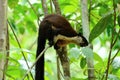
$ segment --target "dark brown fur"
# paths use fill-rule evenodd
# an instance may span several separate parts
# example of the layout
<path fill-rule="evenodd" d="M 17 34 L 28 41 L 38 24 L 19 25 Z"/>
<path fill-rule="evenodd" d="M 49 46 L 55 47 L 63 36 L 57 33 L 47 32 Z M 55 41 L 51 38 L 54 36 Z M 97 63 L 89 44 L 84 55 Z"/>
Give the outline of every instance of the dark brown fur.
<path fill-rule="evenodd" d="M 57 49 L 61 46 L 59 46 L 57 46 L 62 44 L 63 46 L 65 42 L 66 45 L 67 41 L 64 41 L 71 38 L 69 37 L 73 37 L 77 36 L 81 37 L 83 42 L 80 43 L 82 43 L 81 46 L 87 46 L 88 44 L 87 40 L 81 35 L 78 35 L 76 31 L 72 28 L 69 22 L 63 17 L 59 15 L 53 14 L 51 15 L 49 15 L 44 18 L 39 27 L 38 40 L 37 44 L 37 48 L 36 57 L 38 57 L 38 55 L 42 52 L 45 47 L 46 40 L 48 39 L 49 43 L 50 46 L 54 45 L 54 48 Z M 42 57 L 37 61 L 35 69 L 35 80 L 44 80 L 44 55 L 42 55 Z M 58 35 L 60 35 L 58 34 L 65 36 L 66 39 L 64 40 L 58 39 L 58 40 L 55 44 L 54 40 L 54 37 Z M 58 45 L 57 44 L 58 41 Z M 70 38 L 67 38 L 68 37 Z"/>

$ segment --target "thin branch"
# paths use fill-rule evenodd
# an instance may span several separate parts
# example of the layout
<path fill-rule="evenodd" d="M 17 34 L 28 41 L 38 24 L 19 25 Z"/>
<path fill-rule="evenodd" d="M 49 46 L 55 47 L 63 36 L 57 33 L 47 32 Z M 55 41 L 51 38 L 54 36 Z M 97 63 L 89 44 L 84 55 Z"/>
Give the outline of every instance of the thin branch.
<path fill-rule="evenodd" d="M 61 14 L 61 12 L 58 2 L 58 0 L 52 0 L 55 7 L 56 12 L 57 14 Z"/>
<path fill-rule="evenodd" d="M 47 5 L 46 0 L 41 0 L 42 4 L 42 6 L 44 13 L 45 16 L 48 15 L 48 9 L 46 3 Z"/>
<path fill-rule="evenodd" d="M 118 49 L 118 50 L 111 60 L 109 65 L 112 64 L 112 63 L 114 59 L 117 55 L 119 53 L 120 49 Z M 112 46 L 114 46 L 118 39 L 119 38 L 120 30 L 119 31 L 116 38 L 113 43 Z M 105 75 L 103 75 L 101 79 L 102 80 L 104 79 Z M 105 71 L 106 73 L 106 70 Z"/>
<path fill-rule="evenodd" d="M 53 13 L 53 9 L 52 0 L 50 0 L 50 3 L 51 13 Z"/>
<path fill-rule="evenodd" d="M 117 41 L 119 37 L 120 32 L 120 28 L 117 35 L 117 36 L 112 45 L 113 47 Z"/>
<path fill-rule="evenodd" d="M 36 43 L 37 41 L 37 39 L 35 39 L 35 41 L 29 46 L 28 50 L 31 50 Z"/>
<path fill-rule="evenodd" d="M 66 47 L 65 48 L 61 48 L 56 51 L 60 59 L 62 65 L 64 76 L 63 78 L 66 80 L 70 80 L 70 70 L 69 59 L 68 59 Z"/>
<path fill-rule="evenodd" d="M 61 73 L 61 77 L 65 80 L 65 78 L 63 74 L 60 69 L 60 65 L 58 64 L 60 64 L 59 60 L 59 56 L 57 56 L 57 71 L 58 75 L 57 73 L 58 77 L 58 80 L 61 80 L 60 75 Z"/>
<path fill-rule="evenodd" d="M 106 72 L 106 76 L 105 80 L 107 80 L 108 76 L 108 74 L 110 63 L 111 55 L 112 51 L 112 47 L 111 45 L 110 47 L 109 56 L 108 57 L 107 68 L 105 72 Z M 112 41 L 111 40 L 111 44 L 112 46 Z"/>
<path fill-rule="evenodd" d="M 15 33 L 14 29 L 13 29 L 11 24 L 8 19 L 7 21 L 13 33 L 18 44 L 19 48 L 22 49 L 22 48 L 18 39 L 16 34 Z M 28 64 L 28 63 L 23 51 L 21 50 L 21 52 L 25 61 L 27 65 L 28 69 L 30 68 Z M 32 73 L 30 71 L 30 74 L 33 80 L 34 80 Z"/>
<path fill-rule="evenodd" d="M 27 0 L 27 1 L 31 7 L 34 13 L 35 13 L 38 20 L 37 21 L 39 27 L 39 21 L 40 21 L 38 13 L 36 11 L 32 5 L 29 0 Z"/>
<path fill-rule="evenodd" d="M 57 74 L 58 80 L 61 80 L 60 75 L 60 68 L 59 63 L 60 65 L 59 60 L 59 56 L 57 56 Z"/>
<path fill-rule="evenodd" d="M 116 24 L 116 14 L 115 1 L 113 0 L 113 4 L 114 14 L 114 26 L 112 32 L 112 38 L 110 46 L 110 50 L 108 58 L 107 67 L 106 72 L 106 76 L 105 80 L 109 79 L 108 78 L 108 74 L 110 65 L 110 61 L 111 57 L 112 49 L 114 45 L 112 44 L 114 39 L 114 31 Z"/>
<path fill-rule="evenodd" d="M 110 61 L 110 64 L 108 65 L 112 64 L 113 61 L 120 51 L 120 48 L 119 48 L 115 55 L 113 57 Z M 103 80 L 105 75 L 103 75 L 101 79 L 102 80 Z M 106 70 L 105 71 L 106 73 Z"/>
<path fill-rule="evenodd" d="M 118 50 L 111 60 L 110 64 L 111 64 L 117 55 L 120 51 L 120 47 Z"/>
<path fill-rule="evenodd" d="M 93 16 L 98 22 L 100 19 L 100 18 L 96 16 L 96 15 L 91 13 L 90 15 Z"/>
<path fill-rule="evenodd" d="M 48 48 L 50 48 L 50 46 L 47 46 L 39 55 L 36 60 L 29 69 L 26 73 L 22 79 L 23 80 L 24 80 L 26 76 L 27 76 L 30 71 L 31 73 L 32 68 L 34 67 L 37 61 L 38 61 Z"/>
<path fill-rule="evenodd" d="M 65 78 L 62 72 L 61 71 L 60 69 L 60 73 L 63 79 L 65 80 Z"/>

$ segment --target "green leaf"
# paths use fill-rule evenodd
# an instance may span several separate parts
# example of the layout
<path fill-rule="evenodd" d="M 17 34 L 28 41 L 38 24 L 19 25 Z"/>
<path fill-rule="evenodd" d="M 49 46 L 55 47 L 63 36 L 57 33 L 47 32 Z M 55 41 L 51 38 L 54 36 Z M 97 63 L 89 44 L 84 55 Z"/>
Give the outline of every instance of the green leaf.
<path fill-rule="evenodd" d="M 118 24 L 120 27 L 120 13 L 118 16 Z"/>
<path fill-rule="evenodd" d="M 107 14 L 106 16 L 102 17 L 92 30 L 89 37 L 89 41 L 92 42 L 93 40 L 94 39 L 98 36 L 105 30 L 107 26 L 110 22 L 112 19 L 112 14 Z"/>
<path fill-rule="evenodd" d="M 105 15 L 103 14 L 109 11 L 107 10 L 109 9 L 107 4 L 105 4 L 103 3 L 100 8 L 99 13 L 100 17 L 101 16 Z"/>
<path fill-rule="evenodd" d="M 13 8 L 18 4 L 19 0 L 8 0 L 8 4 L 10 8 Z"/>
<path fill-rule="evenodd" d="M 25 33 L 25 28 L 23 27 L 19 27 L 19 30 L 22 35 Z"/>
<path fill-rule="evenodd" d="M 70 61 L 75 62 L 73 61 L 78 60 L 79 56 L 78 55 L 80 54 L 80 50 L 77 48 L 71 48 L 69 52 L 70 56 L 69 54 Z"/>
<path fill-rule="evenodd" d="M 12 20 L 10 20 L 11 27 L 15 30 L 13 31 L 17 31 L 17 26 L 16 26 L 14 21 Z"/>
<path fill-rule="evenodd" d="M 80 64 L 80 67 L 83 69 L 85 67 L 86 63 L 86 58 L 82 57 Z"/>
<path fill-rule="evenodd" d="M 103 62 L 102 58 L 96 53 L 94 53 L 94 59 L 99 62 Z"/>
<path fill-rule="evenodd" d="M 93 52 L 91 48 L 87 47 L 81 49 L 83 54 L 87 57 L 85 58 L 89 58 L 89 59 L 93 58 Z"/>
<path fill-rule="evenodd" d="M 76 8 L 72 5 L 70 6 L 68 6 L 64 7 L 64 13 L 69 13 L 67 12 L 71 13 L 76 12 Z"/>
<path fill-rule="evenodd" d="M 19 65 L 19 67 L 17 64 L 17 67 L 14 63 L 14 65 L 10 65 L 7 67 L 6 74 L 11 76 L 11 77 L 16 79 L 14 80 L 21 80 L 22 76 L 24 76 L 24 75 L 26 71 Z"/>

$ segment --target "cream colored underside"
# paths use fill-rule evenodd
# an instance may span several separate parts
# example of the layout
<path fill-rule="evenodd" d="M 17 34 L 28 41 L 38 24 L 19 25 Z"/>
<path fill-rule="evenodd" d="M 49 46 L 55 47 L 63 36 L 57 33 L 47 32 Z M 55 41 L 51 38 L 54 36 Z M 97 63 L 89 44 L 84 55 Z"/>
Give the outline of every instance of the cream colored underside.
<path fill-rule="evenodd" d="M 75 44 L 80 45 L 81 42 L 82 44 L 82 38 L 77 36 L 73 37 L 67 37 L 63 35 L 59 35 L 61 34 L 58 35 L 54 37 L 54 42 L 56 43 L 57 41 L 57 45 L 60 46 L 64 46 L 70 43 L 74 43 Z"/>

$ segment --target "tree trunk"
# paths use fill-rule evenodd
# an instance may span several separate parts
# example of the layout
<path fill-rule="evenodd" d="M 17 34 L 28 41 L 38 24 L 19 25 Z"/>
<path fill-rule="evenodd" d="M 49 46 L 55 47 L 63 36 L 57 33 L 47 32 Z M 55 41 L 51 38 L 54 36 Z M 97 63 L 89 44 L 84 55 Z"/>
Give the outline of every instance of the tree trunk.
<path fill-rule="evenodd" d="M 60 48 L 62 49 L 56 50 L 56 51 L 59 58 L 61 62 L 64 75 L 64 78 L 63 76 L 64 80 L 70 80 L 70 66 L 69 59 L 68 59 L 66 46 L 64 47 Z M 56 13 L 61 15 L 61 12 L 60 7 L 58 1 L 59 0 L 52 0 L 55 8 Z M 58 80 L 62 79 L 60 77 L 60 72 L 58 71 L 60 71 L 59 67 L 57 68 L 58 72 Z M 59 65 L 59 60 L 57 60 L 57 65 Z"/>
<path fill-rule="evenodd" d="M 89 0 L 81 0 L 81 4 L 82 14 L 82 23 L 83 35 L 85 36 L 88 41 L 89 41 L 89 36 L 90 32 L 89 25 L 88 12 L 88 5 L 87 7 L 88 2 L 87 1 Z M 88 69 L 88 80 L 94 80 L 95 76 L 94 75 L 94 66 L 93 62 L 94 64 L 93 60 L 93 55 L 92 57 L 92 58 L 88 57 L 86 57 Z M 89 44 L 88 48 L 91 48 L 91 44 Z M 94 54 L 90 54 L 92 55 Z"/>
<path fill-rule="evenodd" d="M 5 79 L 4 74 L 4 69 L 5 71 L 4 67 L 5 69 L 6 59 L 6 51 L 7 53 L 6 49 L 7 45 L 5 44 L 7 44 L 6 40 L 7 32 L 7 13 L 6 15 L 7 7 L 7 0 L 0 0 L 0 80 L 4 80 Z"/>

